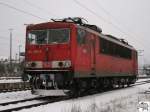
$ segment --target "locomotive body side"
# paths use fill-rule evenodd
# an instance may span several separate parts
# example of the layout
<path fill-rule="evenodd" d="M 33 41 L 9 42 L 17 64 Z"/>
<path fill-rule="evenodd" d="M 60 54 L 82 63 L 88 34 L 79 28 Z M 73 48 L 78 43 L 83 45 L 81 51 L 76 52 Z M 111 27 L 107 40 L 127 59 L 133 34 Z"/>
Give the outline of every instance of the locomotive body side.
<path fill-rule="evenodd" d="M 86 35 L 82 37 L 82 42 L 78 41 L 77 42 L 77 52 L 75 68 L 75 77 L 84 77 L 82 78 L 91 77 L 119 77 L 123 76 L 127 77 L 131 76 L 136 77 L 137 73 L 137 55 L 136 50 L 132 47 L 117 40 L 112 39 L 107 36 L 103 35 L 104 34 L 99 34 L 89 29 L 80 27 L 78 29 L 82 30 L 82 32 L 86 33 L 83 35 Z M 77 35 L 77 41 L 78 39 L 78 33 Z M 107 50 L 106 52 L 101 50 Z M 119 53 L 120 52 L 122 52 L 122 54 Z M 114 53 L 117 52 L 118 52 L 118 53 Z"/>

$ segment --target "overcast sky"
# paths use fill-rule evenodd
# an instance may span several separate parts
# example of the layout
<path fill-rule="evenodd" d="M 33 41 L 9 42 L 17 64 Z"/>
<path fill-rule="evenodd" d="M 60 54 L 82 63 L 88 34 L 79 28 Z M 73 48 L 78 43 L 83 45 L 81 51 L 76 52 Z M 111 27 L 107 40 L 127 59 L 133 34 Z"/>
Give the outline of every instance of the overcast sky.
<path fill-rule="evenodd" d="M 139 56 L 140 62 L 142 64 L 150 62 L 150 52 L 149 48 L 150 40 L 149 32 L 150 28 L 150 0 L 0 0 L 0 56 L 9 57 L 9 30 L 7 29 L 13 28 L 13 57 L 18 51 L 18 45 L 22 45 L 21 51 L 24 51 L 25 35 L 25 24 L 29 24 L 49 21 L 52 18 L 75 17 L 83 17 L 87 19 L 89 24 L 95 24 L 102 28 L 103 33 L 111 34 L 119 38 L 123 38 L 125 39 L 138 50 L 145 50 L 142 54 L 144 56 Z"/>

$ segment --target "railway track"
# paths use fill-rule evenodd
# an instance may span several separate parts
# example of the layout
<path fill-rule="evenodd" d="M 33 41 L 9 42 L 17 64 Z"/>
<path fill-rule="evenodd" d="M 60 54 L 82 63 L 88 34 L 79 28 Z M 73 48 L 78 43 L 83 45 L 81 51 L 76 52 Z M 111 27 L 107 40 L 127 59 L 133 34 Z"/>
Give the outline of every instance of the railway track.
<path fill-rule="evenodd" d="M 1 109 L 0 112 L 7 112 L 18 111 L 18 110 L 30 108 L 39 106 L 49 104 L 47 103 L 51 103 L 55 102 L 69 99 L 69 97 L 65 96 L 67 97 L 62 96 L 60 97 L 42 97 L 29 99 L 17 101 L 10 102 L 2 103 L 0 105 L 1 108 L 5 108 L 6 106 L 9 108 L 5 109 Z M 13 109 L 11 106 L 10 108 L 8 107 L 9 105 L 13 106 Z M 24 105 L 24 103 L 27 103 L 27 105 Z M 16 105 L 21 105 L 19 106 Z"/>
<path fill-rule="evenodd" d="M 143 84 L 150 83 L 150 80 L 146 80 L 146 81 L 135 82 L 137 83 L 130 85 L 133 86 L 142 85 Z"/>
<path fill-rule="evenodd" d="M 40 100 L 44 99 L 42 100 L 49 98 L 47 97 L 34 97 L 36 98 L 25 99 L 21 100 L 13 101 L 8 102 L 0 103 L 0 106 L 5 106 L 11 104 L 15 104 L 24 102 L 29 101 L 36 100 Z"/>
<path fill-rule="evenodd" d="M 27 102 L 29 103 L 26 105 L 20 106 L 16 106 L 9 108 L 1 110 L 0 111 L 1 112 L 7 112 L 18 111 L 18 110 L 30 108 L 39 106 L 44 105 L 51 103 L 52 103 L 65 100 L 72 99 L 69 97 L 65 96 L 65 97 L 63 96 L 61 97 L 39 97 L 28 99 L 16 101 L 1 103 L 0 102 L 0 107 L 5 107 L 11 105 L 9 104 L 14 105 L 22 104 L 26 102 Z M 131 85 L 131 87 L 141 85 L 148 83 L 150 83 L 150 80 L 148 80 L 144 81 L 136 82 L 136 83 Z M 91 92 L 93 93 L 89 94 L 88 95 L 92 95 L 98 92 Z M 107 90 L 110 92 L 111 91 L 117 90 L 115 89 L 111 90 Z M 32 102 L 34 102 L 32 101 L 37 101 L 37 102 L 33 104 Z M 103 93 L 108 92 L 106 91 L 102 92 L 100 93 Z M 87 96 L 87 95 L 83 95 L 82 97 Z M 117 88 L 120 89 L 125 89 L 123 88 Z M 30 104 L 29 104 L 30 102 L 32 103 Z M 126 86 L 125 88 L 127 88 Z"/>

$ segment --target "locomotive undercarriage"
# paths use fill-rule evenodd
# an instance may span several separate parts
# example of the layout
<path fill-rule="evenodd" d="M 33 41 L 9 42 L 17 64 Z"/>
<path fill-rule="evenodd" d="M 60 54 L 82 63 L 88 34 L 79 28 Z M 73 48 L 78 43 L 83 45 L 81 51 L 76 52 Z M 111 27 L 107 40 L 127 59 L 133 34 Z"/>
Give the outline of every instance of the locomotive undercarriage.
<path fill-rule="evenodd" d="M 135 83 L 136 79 L 136 76 L 131 76 L 117 77 L 95 77 L 81 78 L 77 77 L 75 78 L 73 77 L 73 73 L 69 72 L 58 72 L 58 73 L 40 74 L 34 74 L 30 75 L 33 77 L 30 80 L 30 81 L 32 88 L 32 92 L 33 94 L 49 96 L 51 95 L 58 96 L 63 95 L 67 95 L 71 96 L 76 97 L 95 91 L 103 91 L 115 88 L 122 88 L 126 86 L 130 86 L 131 84 Z"/>
<path fill-rule="evenodd" d="M 71 95 L 75 97 L 81 96 L 87 94 L 85 95 L 92 93 L 105 91 L 117 88 L 121 88 L 128 87 L 132 84 L 134 84 L 136 80 L 136 76 L 125 76 L 123 77 L 101 77 L 85 78 L 75 78 L 71 88 L 69 96 L 70 95 Z"/>
<path fill-rule="evenodd" d="M 51 95 L 66 95 L 67 93 L 70 89 L 71 82 L 72 78 L 70 74 L 70 72 L 54 72 L 50 73 L 41 73 L 37 74 L 39 73 L 33 74 L 31 75 L 30 82 L 32 90 L 32 92 L 33 94 L 46 95 L 46 96 Z"/>

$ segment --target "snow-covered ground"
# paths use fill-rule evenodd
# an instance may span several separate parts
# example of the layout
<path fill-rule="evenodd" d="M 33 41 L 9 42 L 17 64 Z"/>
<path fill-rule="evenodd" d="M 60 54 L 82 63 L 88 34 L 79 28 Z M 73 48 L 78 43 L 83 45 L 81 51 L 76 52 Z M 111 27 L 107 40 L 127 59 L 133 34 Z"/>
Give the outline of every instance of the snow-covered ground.
<path fill-rule="evenodd" d="M 28 91 L 22 91 L 12 92 L 0 93 L 0 103 L 8 102 L 13 101 L 27 99 L 31 98 L 38 97 L 37 95 L 32 95 L 30 90 L 26 90 Z"/>
<path fill-rule="evenodd" d="M 13 83 L 24 82 L 20 79 L 2 79 L 4 80 L 0 80 L 0 83 Z"/>
<path fill-rule="evenodd" d="M 140 85 L 123 89 L 105 92 L 93 95 L 70 100 L 53 103 L 36 107 L 32 107 L 34 108 L 20 110 L 19 112 L 138 112 L 137 110 L 137 106 L 139 101 L 146 101 L 144 100 L 150 101 L 150 94 L 146 94 L 143 92 L 148 91 L 149 91 L 150 84 L 143 84 L 145 85 Z M 5 100 L 9 101 L 11 99 L 15 99 L 15 100 L 23 98 L 35 97 L 37 96 L 31 95 L 30 91 L 23 91 L 25 92 L 1 93 L 0 96 L 0 102 Z"/>
<path fill-rule="evenodd" d="M 21 78 L 22 77 L 0 77 L 0 83 L 12 83 L 23 82 Z"/>
<path fill-rule="evenodd" d="M 146 81 L 150 80 L 150 78 L 146 78 L 142 79 L 138 79 L 136 82 Z"/>
<path fill-rule="evenodd" d="M 140 85 L 135 87 L 131 87 L 129 88 L 112 91 L 105 92 L 103 93 L 97 94 L 90 96 L 83 97 L 71 100 L 63 101 L 50 104 L 32 108 L 30 109 L 24 109 L 19 111 L 22 112 L 61 112 L 137 112 L 137 106 L 139 101 L 147 100 L 150 101 L 150 94 L 146 94 L 142 93 L 149 89 L 150 85 L 150 84 L 143 84 L 145 85 Z"/>
<path fill-rule="evenodd" d="M 29 105 L 36 104 L 44 102 L 45 101 L 36 100 L 32 100 L 34 101 L 28 101 L 21 103 L 15 104 L 11 104 L 4 106 L 0 106 L 0 111 L 7 110 L 8 109 L 20 107 Z"/>

